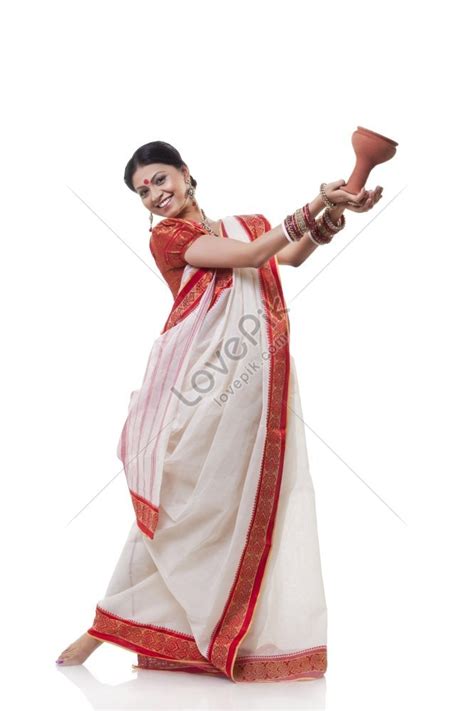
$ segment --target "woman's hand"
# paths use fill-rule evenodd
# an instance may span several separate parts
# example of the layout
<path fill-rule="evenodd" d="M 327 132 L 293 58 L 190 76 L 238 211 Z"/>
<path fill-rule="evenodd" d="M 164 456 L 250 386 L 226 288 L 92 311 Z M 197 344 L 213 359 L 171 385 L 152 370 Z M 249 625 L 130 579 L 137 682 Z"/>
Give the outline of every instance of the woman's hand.
<path fill-rule="evenodd" d="M 369 210 L 379 201 L 382 196 L 383 187 L 377 186 L 375 190 L 367 192 L 366 196 L 360 201 L 358 205 L 353 205 L 352 202 L 353 198 L 351 198 L 351 202 L 348 202 L 345 206 L 346 209 L 359 213 L 364 212 Z M 355 199 L 354 202 L 358 202 Z"/>
<path fill-rule="evenodd" d="M 331 183 L 326 183 L 325 192 L 329 200 L 338 205 L 345 205 L 350 201 L 361 204 L 367 196 L 367 192 L 364 188 L 356 195 L 346 192 L 340 187 L 346 183 L 346 181 L 342 179 Z"/>

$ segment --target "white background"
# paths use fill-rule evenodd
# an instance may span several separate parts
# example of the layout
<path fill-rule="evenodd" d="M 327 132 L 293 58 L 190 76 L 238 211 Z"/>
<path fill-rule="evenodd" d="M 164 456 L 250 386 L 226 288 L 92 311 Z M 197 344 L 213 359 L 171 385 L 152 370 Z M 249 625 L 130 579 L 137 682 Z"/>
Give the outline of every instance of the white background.
<path fill-rule="evenodd" d="M 2 11 L 3 127 L 1 134 L 3 363 L 1 371 L 3 433 L 2 560 L 2 695 L 13 694 L 7 708 L 46 706 L 50 709 L 127 708 L 310 708 L 344 710 L 472 708 L 472 475 L 473 350 L 472 343 L 472 113 L 470 109 L 472 42 L 465 3 L 293 2 L 83 2 L 12 4 Z M 140 386 L 149 352 L 172 306 L 171 292 L 161 279 L 149 251 L 148 214 L 123 181 L 124 166 L 138 145 L 160 139 L 176 146 L 198 182 L 196 197 L 210 219 L 261 211 L 274 225 L 318 193 L 320 183 L 348 177 L 355 162 L 350 137 L 359 124 L 399 141 L 396 158 L 374 169 L 366 187 L 384 186 L 384 197 L 369 214 L 347 213 L 347 228 L 329 245 L 320 248 L 299 268 L 279 267 L 291 322 L 291 348 L 297 365 L 316 500 L 322 562 L 328 607 L 328 669 L 325 679 L 313 683 L 243 684 L 185 674 L 131 672 L 136 654 L 105 643 L 82 666 L 56 669 L 55 658 L 90 625 L 134 517 L 116 447 L 132 390 Z M 68 526 L 68 522 L 104 487 L 103 491 Z"/>

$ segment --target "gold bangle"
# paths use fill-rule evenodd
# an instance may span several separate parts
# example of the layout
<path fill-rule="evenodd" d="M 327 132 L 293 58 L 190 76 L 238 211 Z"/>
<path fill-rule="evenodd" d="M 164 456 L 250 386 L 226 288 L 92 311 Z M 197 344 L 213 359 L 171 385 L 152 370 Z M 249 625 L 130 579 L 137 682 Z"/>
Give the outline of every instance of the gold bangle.
<path fill-rule="evenodd" d="M 333 203 L 327 196 L 325 190 L 327 183 L 321 183 L 320 188 L 320 194 L 324 203 L 328 208 L 332 208 L 336 207 L 336 203 Z"/>
<path fill-rule="evenodd" d="M 297 225 L 302 235 L 306 232 L 308 228 L 307 227 L 302 208 L 298 208 L 295 212 L 295 217 Z"/>
<path fill-rule="evenodd" d="M 340 231 L 345 225 L 345 219 L 343 213 L 339 218 L 338 224 L 335 224 L 331 219 L 329 215 L 329 208 L 326 208 L 323 214 L 323 217 L 327 226 L 330 231 L 336 232 Z"/>
<path fill-rule="evenodd" d="M 318 219 L 318 227 L 321 234 L 329 241 L 332 239 L 334 233 L 328 229 L 327 225 L 326 225 L 324 220 L 322 217 Z"/>

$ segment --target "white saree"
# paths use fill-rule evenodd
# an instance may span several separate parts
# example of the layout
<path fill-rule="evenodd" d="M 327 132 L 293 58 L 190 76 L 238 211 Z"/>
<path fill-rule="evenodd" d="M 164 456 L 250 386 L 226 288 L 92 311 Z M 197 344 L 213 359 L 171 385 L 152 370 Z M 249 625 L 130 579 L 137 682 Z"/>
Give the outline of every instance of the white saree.
<path fill-rule="evenodd" d="M 314 490 L 310 474 L 295 364 L 289 350 L 289 324 L 276 261 L 273 256 L 260 268 L 202 269 L 183 263 L 178 292 L 163 331 L 153 345 L 141 388 L 131 394 L 128 414 L 118 445 L 136 517 L 103 598 L 98 602 L 90 635 L 122 646 L 137 653 L 137 668 L 219 674 L 234 682 L 296 680 L 322 677 L 327 667 L 327 614 L 320 560 Z M 158 265 L 176 265 L 189 244 L 204 233 L 199 223 L 169 217 L 154 228 L 154 255 Z M 222 237 L 248 242 L 272 228 L 263 214 L 225 217 Z"/>

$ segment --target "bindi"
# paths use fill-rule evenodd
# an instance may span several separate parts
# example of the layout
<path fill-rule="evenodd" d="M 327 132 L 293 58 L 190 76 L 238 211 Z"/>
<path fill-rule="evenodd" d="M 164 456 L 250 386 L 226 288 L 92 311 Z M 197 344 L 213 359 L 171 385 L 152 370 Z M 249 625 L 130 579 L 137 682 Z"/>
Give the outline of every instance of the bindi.
<path fill-rule="evenodd" d="M 144 179 L 144 184 L 149 184 L 150 180 L 149 182 L 149 179 Z"/>

